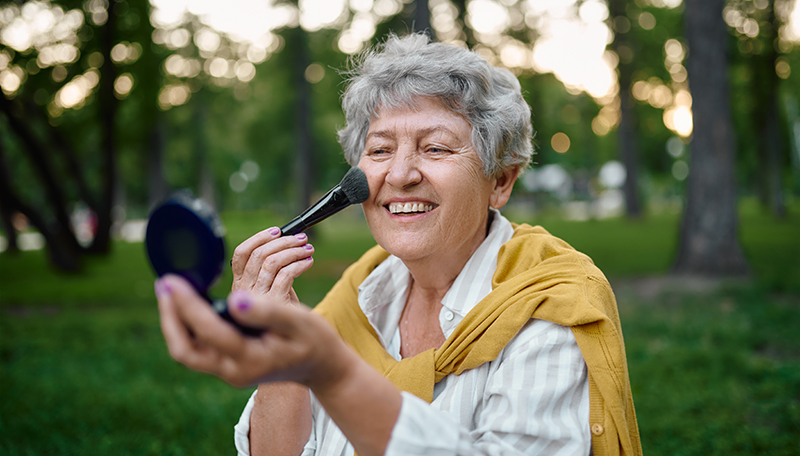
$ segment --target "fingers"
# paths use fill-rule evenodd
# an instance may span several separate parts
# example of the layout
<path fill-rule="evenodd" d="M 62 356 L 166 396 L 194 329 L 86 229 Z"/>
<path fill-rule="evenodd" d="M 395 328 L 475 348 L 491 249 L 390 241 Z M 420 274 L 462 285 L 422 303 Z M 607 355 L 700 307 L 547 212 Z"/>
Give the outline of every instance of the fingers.
<path fill-rule="evenodd" d="M 280 237 L 280 229 L 276 227 L 271 227 L 252 236 L 240 244 L 234 251 L 231 263 L 233 275 L 241 275 L 250 256 L 256 248 Z"/>
<path fill-rule="evenodd" d="M 171 293 L 171 286 L 162 280 L 157 280 L 155 286 L 158 303 L 160 318 L 160 325 L 170 354 L 174 359 L 178 360 L 184 357 L 186 353 L 191 350 L 191 337 L 185 326 L 181 323 L 172 300 Z"/>
<path fill-rule="evenodd" d="M 286 296 L 289 302 L 296 302 L 297 300 L 292 288 L 294 280 L 313 265 L 313 258 L 309 255 L 308 257 L 300 259 L 286 266 L 281 268 L 273 280 L 269 291 L 277 296 Z"/>
<path fill-rule="evenodd" d="M 157 281 L 156 287 L 161 317 L 161 327 L 171 356 L 177 361 L 195 370 L 215 374 L 219 371 L 221 360 L 227 357 L 237 357 L 242 353 L 245 338 L 231 325 L 220 318 L 203 298 L 199 296 L 185 280 L 176 276 L 166 276 Z"/>
<path fill-rule="evenodd" d="M 229 299 L 231 313 L 235 319 L 244 324 L 268 329 L 259 339 L 258 344 L 248 344 L 242 356 L 245 359 L 258 359 L 259 363 L 238 371 L 232 370 L 225 373 L 237 382 L 243 380 L 246 384 L 256 378 L 259 382 L 289 380 L 303 383 L 307 381 L 310 373 L 321 370 L 317 367 L 326 359 L 331 358 L 328 354 L 329 349 L 338 348 L 338 337 L 330 326 L 320 317 L 304 306 L 289 306 L 276 303 L 262 297 L 251 297 L 245 292 L 234 292 Z M 252 373 L 246 372 L 253 369 L 258 372 Z"/>
<path fill-rule="evenodd" d="M 314 251 L 313 245 L 305 243 L 304 245 L 280 251 L 269 255 L 263 260 L 255 260 L 260 263 L 260 267 L 252 273 L 250 280 L 253 285 L 251 289 L 255 294 L 265 294 L 271 291 L 275 286 L 275 282 L 278 277 L 283 276 L 284 284 L 287 279 L 290 287 L 294 279 L 311 266 L 310 258 Z M 282 295 L 286 293 L 285 288 L 276 293 Z M 260 247 L 254 253 L 254 257 L 258 256 Z"/>
<path fill-rule="evenodd" d="M 189 283 L 177 276 L 166 276 L 156 282 L 162 331 L 171 355 L 174 359 L 192 369 L 212 374 L 235 386 L 245 386 L 263 381 L 288 380 L 304 383 L 330 370 L 330 362 L 336 352 L 344 347 L 335 332 L 322 318 L 303 306 L 288 306 L 282 301 L 241 291 L 233 292 L 228 300 L 230 311 L 234 318 L 246 325 L 268 329 L 258 338 L 244 336 L 217 315 L 206 301 L 196 293 Z M 287 269 L 301 267 L 290 265 Z"/>
<path fill-rule="evenodd" d="M 292 332 L 299 312 L 308 312 L 304 309 L 299 309 L 294 306 L 287 306 L 282 303 L 262 297 L 256 298 L 251 294 L 245 291 L 235 291 L 228 297 L 229 310 L 234 319 L 243 324 L 251 327 L 264 328 L 270 331 L 285 335 Z"/>
<path fill-rule="evenodd" d="M 233 290 L 252 290 L 257 293 L 267 293 L 271 288 L 274 280 L 282 268 L 297 261 L 310 257 L 314 250 L 308 242 L 307 236 L 301 233 L 294 236 L 280 237 L 280 230 L 274 227 L 258 233 L 245 241 L 236 248 L 232 261 L 232 269 L 234 277 Z"/>

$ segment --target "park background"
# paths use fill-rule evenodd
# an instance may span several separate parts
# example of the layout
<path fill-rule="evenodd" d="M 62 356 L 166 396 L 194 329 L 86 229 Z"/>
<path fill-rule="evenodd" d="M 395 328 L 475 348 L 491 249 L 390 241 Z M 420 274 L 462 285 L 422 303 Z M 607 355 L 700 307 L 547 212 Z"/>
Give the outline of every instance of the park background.
<path fill-rule="evenodd" d="M 339 102 L 349 58 L 393 33 L 426 29 L 435 40 L 466 46 L 517 74 L 533 113 L 537 154 L 504 212 L 513 221 L 539 224 L 591 256 L 610 279 L 618 299 L 644 452 L 651 455 L 800 454 L 800 85 L 800 6 L 798 0 L 427 0 L 321 0 L 291 1 L 88 0 L 84 1 L 13 1 L 0 6 L 0 454 L 231 454 L 232 428 L 250 392 L 183 368 L 170 360 L 160 333 L 150 270 L 141 240 L 149 208 L 172 190 L 188 188 L 216 207 L 225 225 L 228 251 L 258 230 L 283 223 L 338 181 L 347 169 L 335 136 L 344 121 Z M 373 244 L 359 208 L 351 208 L 314 229 L 315 266 L 295 283 L 301 300 L 314 306 L 347 265 Z M 232 278 L 225 272 L 213 294 L 224 297 Z"/>

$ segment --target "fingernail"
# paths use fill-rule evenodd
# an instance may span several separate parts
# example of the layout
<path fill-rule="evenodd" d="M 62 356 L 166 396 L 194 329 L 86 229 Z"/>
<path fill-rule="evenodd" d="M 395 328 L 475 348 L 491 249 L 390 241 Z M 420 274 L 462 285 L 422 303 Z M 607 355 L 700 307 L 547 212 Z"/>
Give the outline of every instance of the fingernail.
<path fill-rule="evenodd" d="M 230 303 L 237 307 L 238 310 L 243 311 L 247 311 L 252 305 L 253 301 L 251 295 L 245 291 L 241 290 L 237 290 L 231 294 L 230 299 Z"/>
<path fill-rule="evenodd" d="M 278 227 L 272 227 L 266 230 L 271 235 L 278 235 L 282 232 L 281 231 Z"/>
<path fill-rule="evenodd" d="M 296 239 L 301 240 L 305 240 L 307 237 L 308 236 L 304 233 L 300 233 L 295 235 Z"/>
<path fill-rule="evenodd" d="M 309 261 L 313 260 L 313 257 L 308 257 L 305 259 Z"/>
<path fill-rule="evenodd" d="M 313 250 L 314 248 L 312 244 L 307 244 L 304 246 L 306 250 Z"/>
<path fill-rule="evenodd" d="M 158 279 L 154 282 L 154 286 L 156 297 L 161 298 L 166 297 L 170 295 L 172 291 L 169 285 L 162 279 Z"/>

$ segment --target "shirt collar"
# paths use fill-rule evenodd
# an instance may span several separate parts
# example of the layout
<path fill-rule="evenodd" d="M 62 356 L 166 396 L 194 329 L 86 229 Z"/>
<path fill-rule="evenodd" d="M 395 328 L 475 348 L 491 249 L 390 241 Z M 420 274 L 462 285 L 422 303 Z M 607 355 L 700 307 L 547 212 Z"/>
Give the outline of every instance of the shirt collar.
<path fill-rule="evenodd" d="M 513 236 L 513 228 L 510 222 L 495 209 L 490 209 L 492 220 L 487 236 L 465 265 L 442 300 L 443 312 L 453 312 L 450 318 L 439 318 L 443 333 L 448 337 L 452 331 L 466 314 L 491 291 L 491 280 L 495 270 L 500 247 Z M 407 297 L 410 274 L 407 268 L 399 258 L 389 255 L 359 286 L 359 304 L 366 317 L 377 333 L 382 344 L 386 346 L 398 327 L 399 320 Z"/>

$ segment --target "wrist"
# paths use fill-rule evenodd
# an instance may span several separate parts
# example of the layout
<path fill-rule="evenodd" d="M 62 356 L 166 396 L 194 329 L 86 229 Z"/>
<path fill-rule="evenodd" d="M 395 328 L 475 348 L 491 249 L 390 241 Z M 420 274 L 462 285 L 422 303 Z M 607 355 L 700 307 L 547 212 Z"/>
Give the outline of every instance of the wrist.
<path fill-rule="evenodd" d="M 362 363 L 366 364 L 348 345 L 337 336 L 325 344 L 326 348 L 320 355 L 322 361 L 317 364 L 317 369 L 304 384 L 318 397 L 336 396 L 342 393 L 348 386 L 357 380 Z"/>

